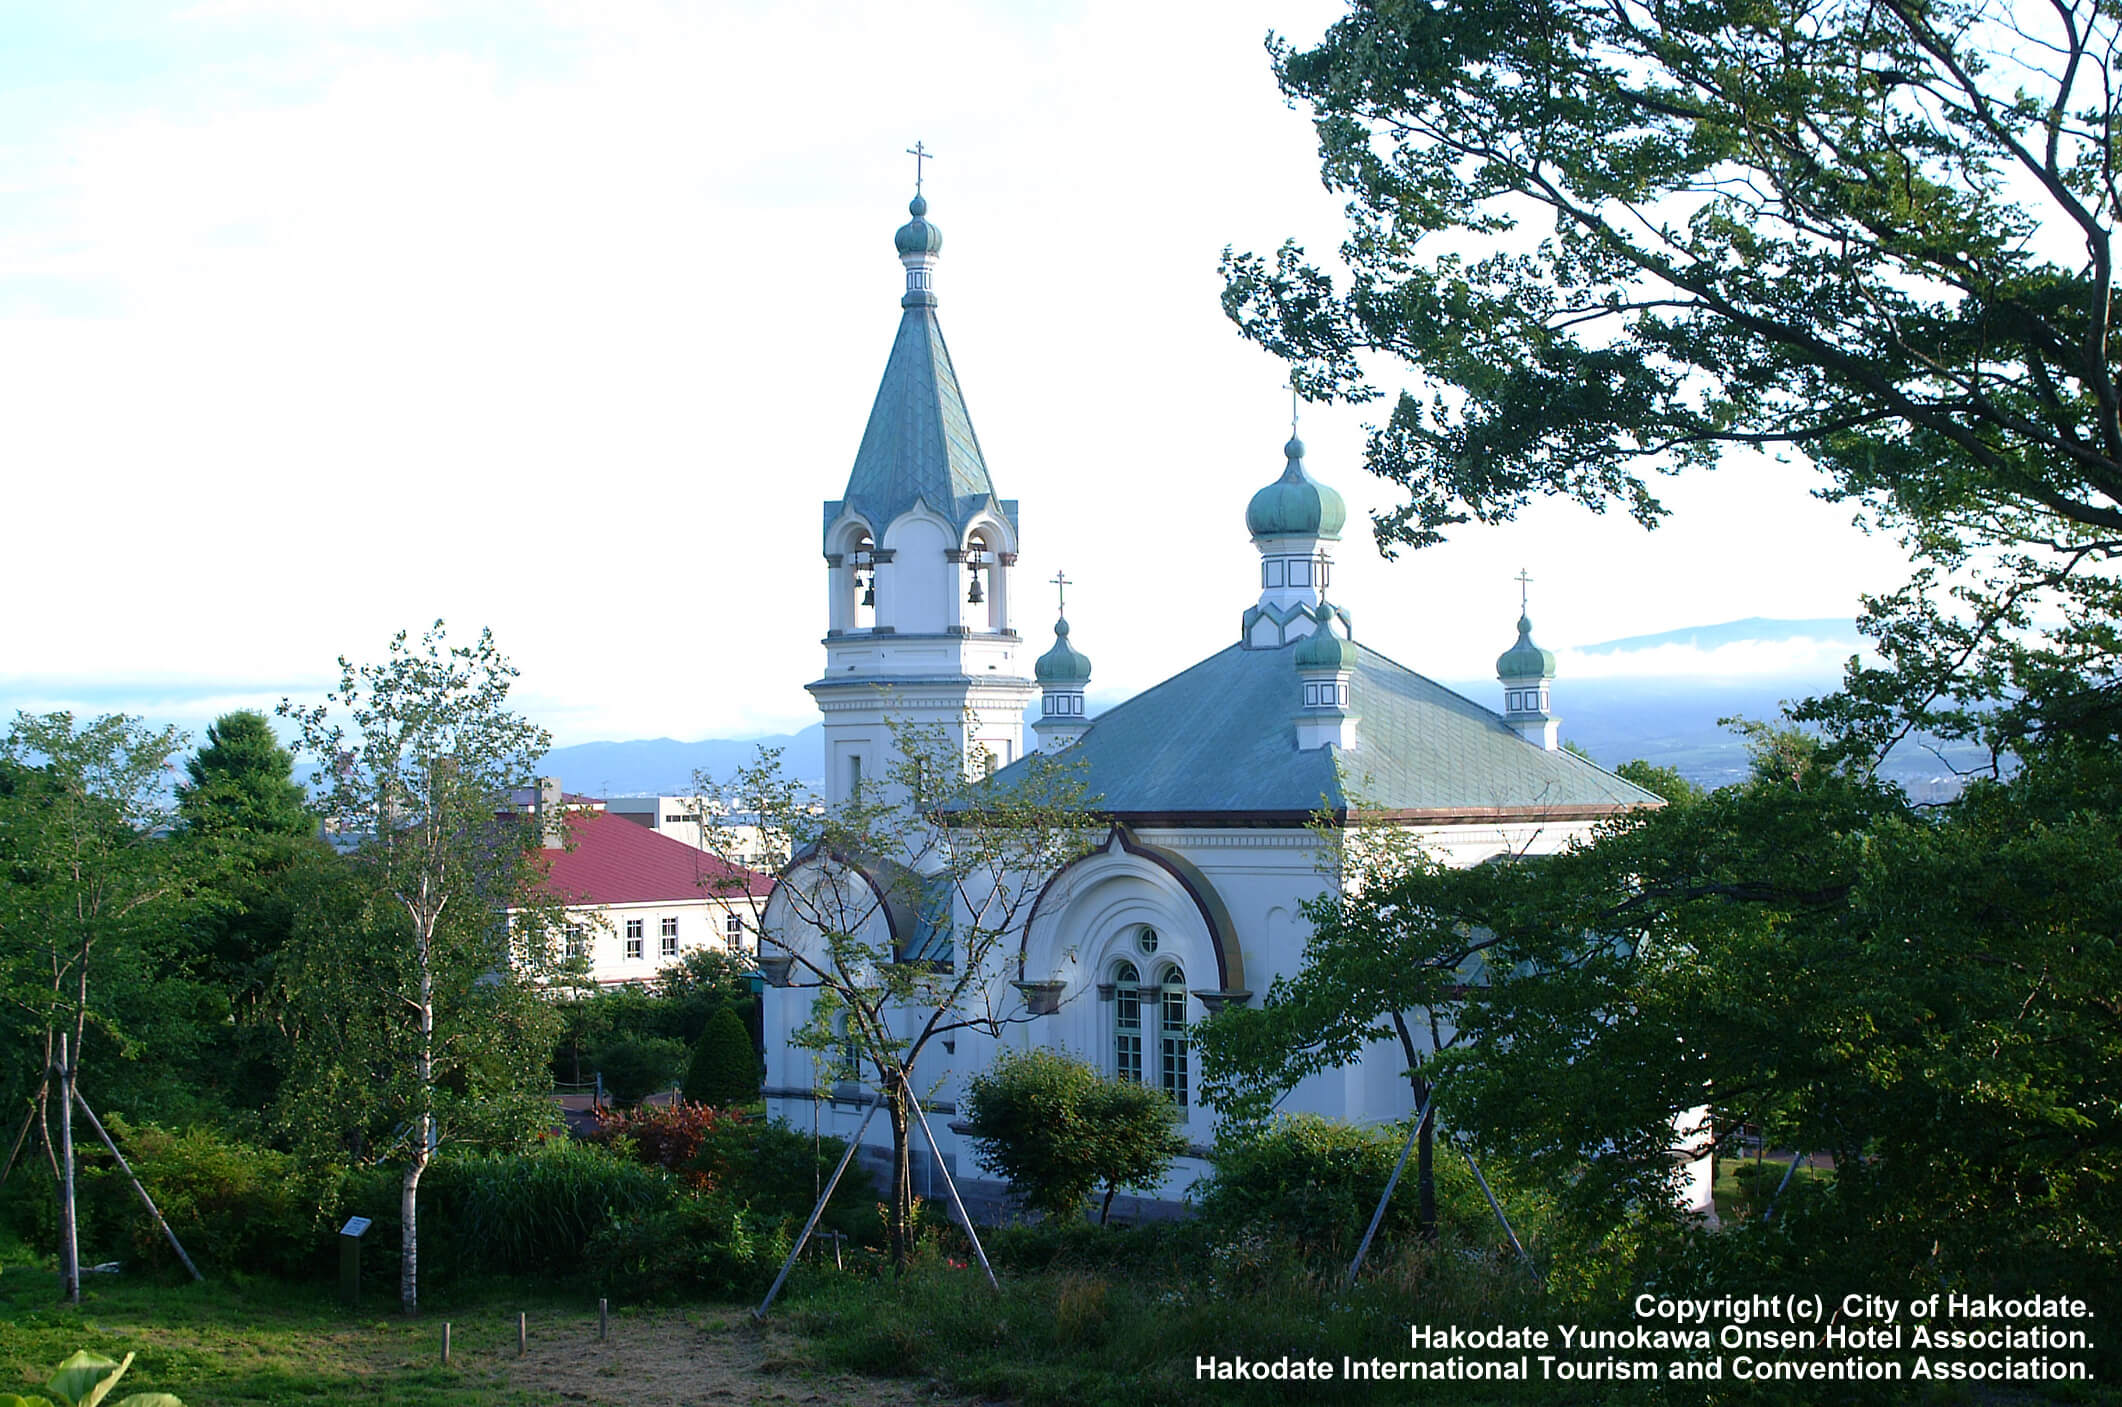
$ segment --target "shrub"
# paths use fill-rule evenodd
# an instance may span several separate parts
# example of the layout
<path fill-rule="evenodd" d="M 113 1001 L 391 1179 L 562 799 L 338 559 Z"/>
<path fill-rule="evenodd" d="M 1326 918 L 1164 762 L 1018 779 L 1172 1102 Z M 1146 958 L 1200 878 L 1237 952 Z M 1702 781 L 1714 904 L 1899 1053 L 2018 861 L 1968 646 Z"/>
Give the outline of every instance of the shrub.
<path fill-rule="evenodd" d="M 529 1153 L 450 1155 L 433 1162 L 419 1185 L 422 1276 L 476 1273 L 527 1274 L 570 1273 L 583 1268 L 585 1249 L 595 1233 L 614 1222 L 649 1216 L 672 1205 L 680 1189 L 665 1173 L 594 1146 L 556 1141 Z M 341 1182 L 342 1211 L 372 1217 L 376 1223 L 366 1239 L 368 1262 L 394 1277 L 400 1245 L 400 1172 L 392 1167 L 359 1169 Z"/>
<path fill-rule="evenodd" d="M 684 1199 L 667 1208 L 603 1228 L 589 1241 L 587 1264 L 601 1284 L 616 1294 L 640 1300 L 688 1292 L 746 1296 L 764 1290 L 792 1245 L 792 1229 L 787 1220 L 746 1209 L 725 1196 L 709 1194 Z"/>
<path fill-rule="evenodd" d="M 717 1009 L 709 1018 L 695 1050 L 684 1081 L 683 1094 L 687 1100 L 718 1107 L 746 1106 L 760 1098 L 761 1080 L 758 1058 L 744 1022 L 733 1008 L 726 1006 Z"/>
<path fill-rule="evenodd" d="M 1383 1191 L 1405 1139 L 1405 1130 L 1359 1127 L 1307 1114 L 1280 1118 L 1265 1127 L 1219 1140 L 1214 1152 L 1214 1172 L 1197 1199 L 1201 1217 L 1213 1230 L 1236 1235 L 1264 1229 L 1296 1243 L 1310 1254 L 1351 1255 Z M 1412 1157 L 1380 1231 L 1387 1236 L 1414 1235 L 1418 1228 Z M 1439 1172 L 1446 1162 L 1440 1141 Z"/>
<path fill-rule="evenodd" d="M 671 1087 L 684 1067 L 688 1053 L 683 1042 L 670 1038 L 629 1034 L 602 1046 L 593 1057 L 593 1065 L 601 1074 L 606 1092 L 615 1102 L 631 1105 L 650 1093 Z"/>
<path fill-rule="evenodd" d="M 846 1141 L 828 1135 L 812 1136 L 782 1123 L 744 1115 L 724 1115 L 710 1126 L 693 1163 L 711 1188 L 758 1213 L 801 1220 L 809 1215 L 821 1188 L 847 1149 Z M 842 1175 L 820 1225 L 864 1240 L 875 1240 L 883 1232 L 876 1208 L 881 1193 L 858 1160 Z"/>
<path fill-rule="evenodd" d="M 740 1115 L 697 1104 L 679 1103 L 666 1106 L 643 1106 L 631 1110 L 600 1112 L 588 1140 L 634 1160 L 676 1174 L 697 1189 L 709 1187 L 711 1180 L 707 1170 L 695 1165 L 704 1140 L 715 1127 L 740 1119 Z"/>
<path fill-rule="evenodd" d="M 114 1117 L 109 1125 L 131 1165 L 193 1260 L 202 1268 L 292 1274 L 318 1263 L 329 1241 L 319 1213 L 328 1181 L 301 1175 L 292 1155 L 247 1144 L 202 1126 L 178 1133 L 150 1126 L 130 1128 Z M 84 1169 L 80 1197 L 98 1250 L 129 1262 L 164 1268 L 177 1265 L 175 1252 L 121 1170 L 112 1164 Z"/>
<path fill-rule="evenodd" d="M 1025 1207 L 1055 1218 L 1074 1216 L 1098 1185 L 1106 1187 L 1101 1222 L 1117 1189 L 1155 1185 L 1185 1147 L 1170 1099 L 1154 1087 L 1107 1078 L 1079 1060 L 1042 1050 L 1005 1056 L 969 1083 L 966 1112 L 980 1167 L 1004 1177 Z"/>

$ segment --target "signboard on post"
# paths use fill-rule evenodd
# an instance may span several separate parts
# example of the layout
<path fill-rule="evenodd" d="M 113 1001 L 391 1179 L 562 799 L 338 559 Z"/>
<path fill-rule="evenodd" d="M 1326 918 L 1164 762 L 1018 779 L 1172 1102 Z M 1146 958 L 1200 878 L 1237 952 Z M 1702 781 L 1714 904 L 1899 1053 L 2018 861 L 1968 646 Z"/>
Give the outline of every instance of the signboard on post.
<path fill-rule="evenodd" d="M 360 1256 L 361 1236 L 372 1226 L 372 1218 L 351 1215 L 339 1232 L 341 1296 L 347 1307 L 357 1307 L 360 1276 Z"/>

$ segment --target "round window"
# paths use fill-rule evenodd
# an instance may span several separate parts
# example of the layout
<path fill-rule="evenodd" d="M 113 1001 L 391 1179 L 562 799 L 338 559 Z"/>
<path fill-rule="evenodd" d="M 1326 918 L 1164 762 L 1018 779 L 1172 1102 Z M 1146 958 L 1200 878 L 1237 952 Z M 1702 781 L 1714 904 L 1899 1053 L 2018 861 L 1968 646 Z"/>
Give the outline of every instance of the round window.
<path fill-rule="evenodd" d="M 1155 929 L 1146 926 L 1139 931 L 1138 944 L 1141 951 L 1146 954 L 1154 954 L 1158 948 L 1159 938 Z"/>

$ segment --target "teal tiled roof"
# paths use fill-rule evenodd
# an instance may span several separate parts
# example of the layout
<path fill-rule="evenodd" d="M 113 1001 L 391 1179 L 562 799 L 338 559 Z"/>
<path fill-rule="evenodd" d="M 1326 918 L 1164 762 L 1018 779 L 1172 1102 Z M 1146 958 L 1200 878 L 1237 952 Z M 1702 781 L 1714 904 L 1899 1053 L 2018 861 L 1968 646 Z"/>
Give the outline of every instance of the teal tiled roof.
<path fill-rule="evenodd" d="M 1015 527 L 1015 503 L 995 502 L 994 491 L 933 306 L 918 303 L 906 306 L 844 496 L 824 505 L 827 526 L 849 509 L 861 514 L 879 536 L 918 499 L 962 531 L 982 507 L 994 502 L 995 510 Z"/>
<path fill-rule="evenodd" d="M 1519 737 L 1497 714 L 1359 644 L 1352 644 L 1351 713 L 1358 719 L 1356 748 L 1297 750 L 1293 720 L 1303 697 L 1291 646 L 1268 650 L 1232 646 L 1098 716 L 1065 756 L 1083 767 L 1091 808 L 1125 819 L 1167 817 L 1193 824 L 1294 823 L 1323 808 L 1339 812 L 1354 792 L 1363 808 L 1409 814 L 1410 818 L 1553 813 L 1585 814 L 1656 803 L 1656 796 L 1571 753 L 1543 749 Z"/>

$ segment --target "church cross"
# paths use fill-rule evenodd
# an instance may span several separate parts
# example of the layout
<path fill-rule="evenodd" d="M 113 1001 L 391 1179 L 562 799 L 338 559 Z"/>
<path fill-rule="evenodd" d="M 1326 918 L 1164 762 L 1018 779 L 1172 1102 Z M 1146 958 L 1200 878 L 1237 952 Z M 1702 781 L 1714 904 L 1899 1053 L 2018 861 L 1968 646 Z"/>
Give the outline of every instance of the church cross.
<path fill-rule="evenodd" d="M 926 159 L 934 159 L 934 154 L 927 151 L 924 144 L 918 140 L 915 148 L 907 149 L 907 154 L 916 156 L 916 195 L 920 195 L 923 176 L 922 162 Z"/>
<path fill-rule="evenodd" d="M 1528 589 L 1531 578 L 1523 567 L 1515 579 L 1521 584 L 1521 614 L 1526 614 L 1528 601 Z"/>
<path fill-rule="evenodd" d="M 1298 439 L 1299 401 L 1299 394 L 1292 381 L 1281 388 L 1290 391 L 1291 397 L 1291 439 Z"/>
<path fill-rule="evenodd" d="M 1050 579 L 1051 583 L 1056 585 L 1059 598 L 1058 615 L 1065 617 L 1065 588 L 1069 581 L 1063 570 L 1058 569 L 1055 577 Z"/>

